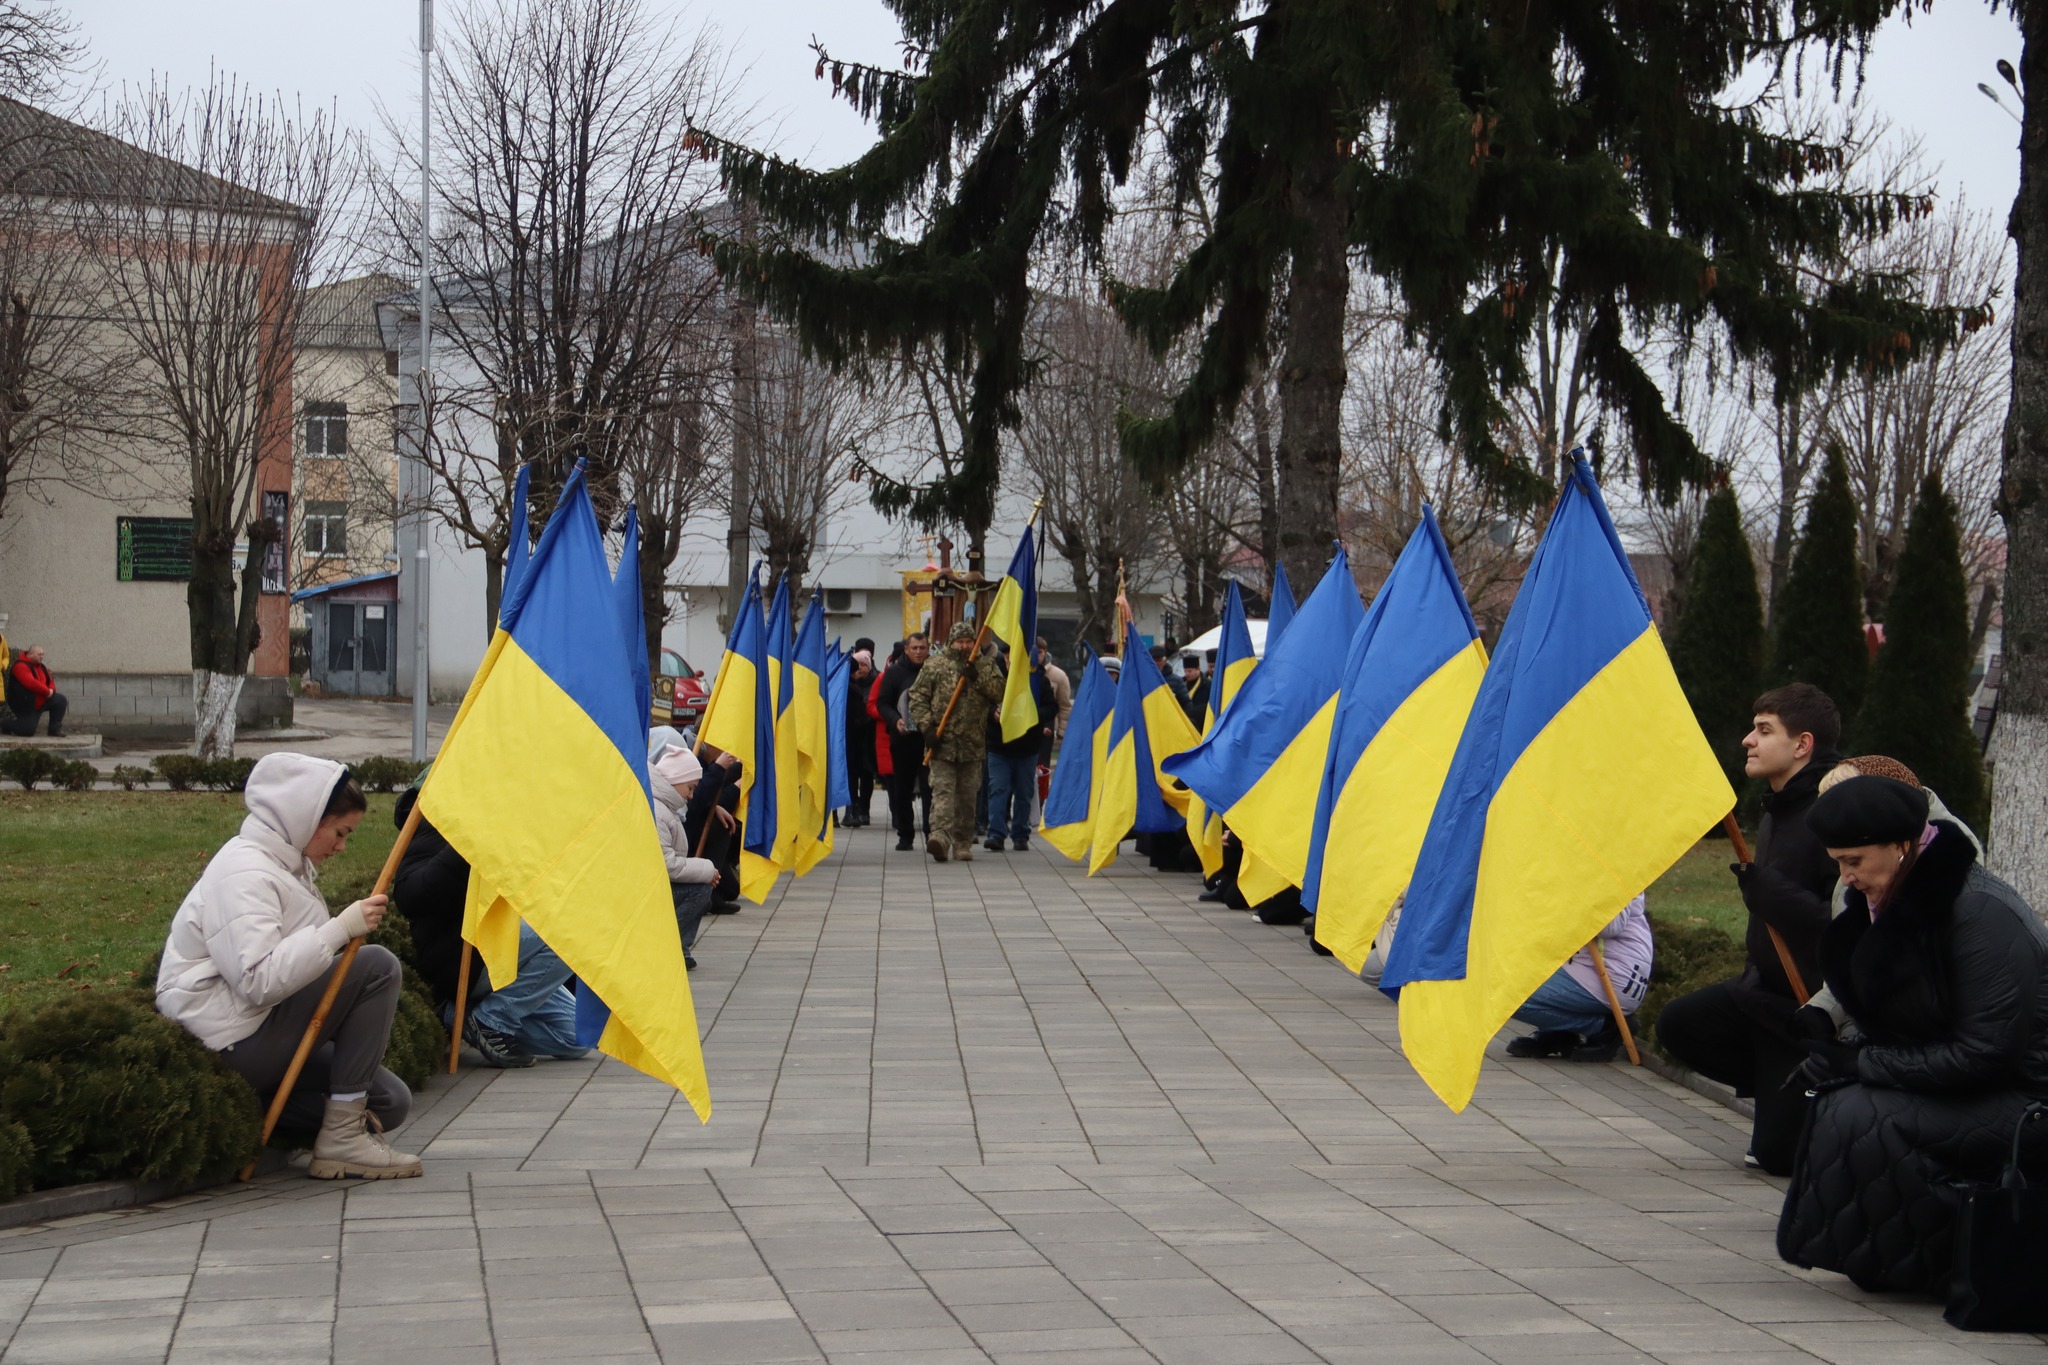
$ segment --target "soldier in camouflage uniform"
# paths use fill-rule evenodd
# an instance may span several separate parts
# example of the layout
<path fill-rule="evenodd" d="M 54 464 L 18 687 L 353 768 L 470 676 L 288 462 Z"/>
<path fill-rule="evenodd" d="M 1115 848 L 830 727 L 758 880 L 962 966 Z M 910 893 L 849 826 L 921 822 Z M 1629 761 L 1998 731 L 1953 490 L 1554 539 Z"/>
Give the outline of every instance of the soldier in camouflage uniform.
<path fill-rule="evenodd" d="M 934 655 L 921 670 L 906 699 L 911 716 L 927 740 L 933 808 L 927 850 L 936 861 L 973 859 L 974 809 L 982 778 L 988 719 L 1002 700 L 1006 679 L 990 653 L 972 660 L 976 630 L 965 622 L 953 626 L 945 649 Z M 966 678 L 942 734 L 937 733 L 958 681 Z"/>

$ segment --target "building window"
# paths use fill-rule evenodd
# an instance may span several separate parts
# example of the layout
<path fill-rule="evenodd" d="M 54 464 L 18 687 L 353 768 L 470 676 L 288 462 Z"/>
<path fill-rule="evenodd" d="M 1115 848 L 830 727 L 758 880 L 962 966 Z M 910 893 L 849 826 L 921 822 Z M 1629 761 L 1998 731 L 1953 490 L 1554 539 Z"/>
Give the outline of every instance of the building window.
<path fill-rule="evenodd" d="M 310 402 L 305 405 L 306 419 L 306 452 L 309 457 L 322 458 L 337 458 L 347 454 L 347 435 L 348 417 L 346 405 L 338 403 L 318 403 Z"/>
<path fill-rule="evenodd" d="M 305 549 L 308 554 L 318 557 L 340 557 L 346 554 L 348 507 L 344 502 L 309 502 L 305 504 L 304 527 Z"/>

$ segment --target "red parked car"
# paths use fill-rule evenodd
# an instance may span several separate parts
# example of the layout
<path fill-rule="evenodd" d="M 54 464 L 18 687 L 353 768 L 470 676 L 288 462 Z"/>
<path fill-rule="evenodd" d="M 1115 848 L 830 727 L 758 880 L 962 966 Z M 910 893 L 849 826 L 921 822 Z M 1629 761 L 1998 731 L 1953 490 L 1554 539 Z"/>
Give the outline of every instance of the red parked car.
<path fill-rule="evenodd" d="M 664 648 L 660 653 L 661 670 L 654 680 L 650 723 L 672 725 L 681 730 L 698 725 L 708 699 L 708 693 L 701 676 L 676 652 Z"/>

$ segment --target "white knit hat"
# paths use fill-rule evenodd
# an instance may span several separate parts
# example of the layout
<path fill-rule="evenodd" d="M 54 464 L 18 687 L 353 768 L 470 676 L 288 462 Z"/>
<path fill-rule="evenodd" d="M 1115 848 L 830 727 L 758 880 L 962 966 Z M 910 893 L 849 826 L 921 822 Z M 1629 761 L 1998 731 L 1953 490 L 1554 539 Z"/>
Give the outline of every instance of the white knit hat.
<path fill-rule="evenodd" d="M 670 784 L 679 786 L 699 780 L 703 774 L 701 764 L 689 749 L 672 746 L 664 750 L 653 766 L 656 775 Z"/>

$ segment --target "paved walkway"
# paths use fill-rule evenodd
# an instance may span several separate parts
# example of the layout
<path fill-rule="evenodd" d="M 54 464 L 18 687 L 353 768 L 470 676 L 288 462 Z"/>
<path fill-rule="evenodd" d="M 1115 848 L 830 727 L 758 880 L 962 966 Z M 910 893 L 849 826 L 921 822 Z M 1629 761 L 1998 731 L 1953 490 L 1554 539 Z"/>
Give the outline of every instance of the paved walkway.
<path fill-rule="evenodd" d="M 695 979 L 717 1112 L 707 1128 L 669 1091 L 612 1063 L 555 1063 L 435 1085 L 403 1137 L 428 1160 L 425 1180 L 343 1188 L 287 1175 L 150 1208 L 0 1234 L 0 1340 L 6 1365 L 56 1361 L 444 1362 L 606 1360 L 732 1365 L 790 1361 L 1111 1365 L 1283 1365 L 1287 1362 L 1881 1362 L 2048 1361 L 2041 1339 L 1952 1333 L 1934 1305 L 1862 1294 L 1837 1276 L 1789 1270 L 1772 1252 L 1780 1185 L 1741 1170 L 1742 1126 L 1709 1101 L 1629 1068 L 1490 1062 L 1471 1111 L 1449 1115 L 1398 1056 L 1393 1010 L 1285 931 L 1194 901 L 1195 882 L 1125 863 L 1093 881 L 1039 850 L 937 868 L 872 830 L 843 833 L 844 852 L 771 904 L 709 923 Z"/>

